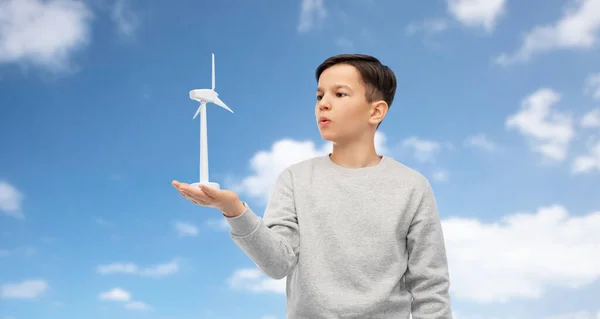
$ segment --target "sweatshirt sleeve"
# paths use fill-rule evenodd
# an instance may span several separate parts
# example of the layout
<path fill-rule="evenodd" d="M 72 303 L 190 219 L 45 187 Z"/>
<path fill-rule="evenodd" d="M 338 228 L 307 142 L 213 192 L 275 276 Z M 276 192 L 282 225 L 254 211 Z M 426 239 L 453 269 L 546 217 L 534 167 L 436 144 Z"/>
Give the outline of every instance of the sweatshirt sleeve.
<path fill-rule="evenodd" d="M 408 269 L 405 278 L 407 286 L 413 298 L 412 303 L 412 319 L 452 319 L 449 291 L 449 276 L 444 238 L 435 198 L 430 185 L 426 182 L 426 187 L 419 205 L 413 218 L 407 235 Z"/>
<path fill-rule="evenodd" d="M 298 259 L 299 240 L 298 225 L 293 193 L 292 179 L 291 172 L 286 168 L 278 177 L 272 194 L 267 205 L 263 218 L 258 217 L 245 202 L 246 209 L 242 214 L 236 217 L 226 219 L 231 227 L 231 237 L 236 244 L 258 267 L 263 273 L 274 279 L 280 279 L 286 277 L 294 267 Z"/>

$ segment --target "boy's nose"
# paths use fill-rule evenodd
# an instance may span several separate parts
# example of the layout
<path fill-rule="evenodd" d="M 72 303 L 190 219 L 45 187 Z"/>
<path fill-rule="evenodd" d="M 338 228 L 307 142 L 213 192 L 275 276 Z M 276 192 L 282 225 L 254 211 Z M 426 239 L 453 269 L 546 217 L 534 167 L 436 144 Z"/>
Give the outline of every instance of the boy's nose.
<path fill-rule="evenodd" d="M 322 112 L 324 110 L 329 110 L 331 107 L 329 102 L 328 102 L 324 99 L 323 99 L 319 101 L 319 108 Z"/>

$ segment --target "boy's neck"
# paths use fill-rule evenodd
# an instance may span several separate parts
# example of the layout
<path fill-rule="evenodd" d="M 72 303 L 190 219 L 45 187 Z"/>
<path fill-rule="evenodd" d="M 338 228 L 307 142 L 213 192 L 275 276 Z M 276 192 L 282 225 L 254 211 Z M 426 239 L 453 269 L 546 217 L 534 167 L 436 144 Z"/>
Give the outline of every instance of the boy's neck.
<path fill-rule="evenodd" d="M 330 158 L 334 163 L 343 167 L 352 168 L 358 168 L 374 166 L 380 162 L 381 158 L 376 151 L 373 138 L 368 141 L 357 141 L 353 143 L 344 144 L 338 143 L 334 144 L 332 153 L 330 154 Z"/>

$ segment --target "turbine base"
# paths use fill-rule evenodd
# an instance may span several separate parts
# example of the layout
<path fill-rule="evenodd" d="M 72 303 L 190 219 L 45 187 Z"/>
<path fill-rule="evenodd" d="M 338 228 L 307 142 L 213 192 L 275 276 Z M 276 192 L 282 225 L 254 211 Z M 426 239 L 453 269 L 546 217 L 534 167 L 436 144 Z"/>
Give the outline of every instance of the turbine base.
<path fill-rule="evenodd" d="M 200 188 L 199 187 L 200 185 L 204 185 L 211 188 L 215 189 L 220 190 L 220 186 L 218 183 L 212 182 L 196 182 L 189 185 L 192 187 Z"/>

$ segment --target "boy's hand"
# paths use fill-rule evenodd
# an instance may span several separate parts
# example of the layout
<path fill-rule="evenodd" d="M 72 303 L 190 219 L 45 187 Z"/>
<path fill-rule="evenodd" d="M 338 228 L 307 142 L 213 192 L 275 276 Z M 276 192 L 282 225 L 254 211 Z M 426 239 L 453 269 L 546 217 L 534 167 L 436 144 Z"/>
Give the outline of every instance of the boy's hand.
<path fill-rule="evenodd" d="M 235 192 L 228 190 L 218 190 L 202 185 L 199 188 L 193 187 L 186 183 L 181 183 L 174 180 L 172 184 L 180 193 L 184 197 L 198 205 L 215 208 L 219 210 L 228 217 L 233 217 L 241 215 L 245 211 L 245 207 Z"/>

